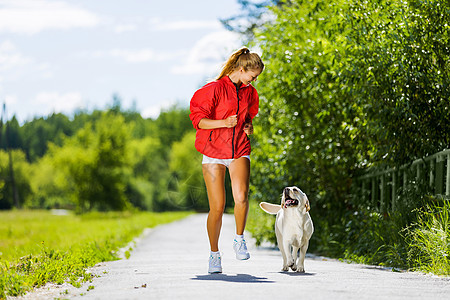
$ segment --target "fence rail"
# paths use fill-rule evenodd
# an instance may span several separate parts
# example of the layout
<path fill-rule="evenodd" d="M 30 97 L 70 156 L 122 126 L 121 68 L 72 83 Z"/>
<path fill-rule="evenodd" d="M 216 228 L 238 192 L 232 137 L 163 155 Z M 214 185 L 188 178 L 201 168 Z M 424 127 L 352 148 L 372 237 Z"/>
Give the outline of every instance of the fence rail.
<path fill-rule="evenodd" d="M 404 165 L 398 168 L 381 169 L 371 169 L 364 175 L 357 178 L 354 182 L 358 191 L 357 193 L 358 197 L 362 197 L 362 201 L 381 212 L 395 211 L 399 199 L 399 195 L 410 187 L 426 186 L 428 191 L 432 194 L 450 197 L 450 148 L 422 159 L 418 159 L 411 164 Z"/>

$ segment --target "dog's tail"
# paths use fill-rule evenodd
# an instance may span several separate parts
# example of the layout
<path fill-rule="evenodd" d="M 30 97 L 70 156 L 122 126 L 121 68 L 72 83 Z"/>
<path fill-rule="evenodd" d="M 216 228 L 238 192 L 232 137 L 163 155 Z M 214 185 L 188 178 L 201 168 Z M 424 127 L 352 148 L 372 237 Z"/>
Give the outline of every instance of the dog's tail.
<path fill-rule="evenodd" d="M 270 214 L 277 214 L 280 209 L 281 209 L 281 205 L 277 205 L 270 203 L 265 202 L 261 202 L 260 204 L 260 208 L 266 212 Z"/>

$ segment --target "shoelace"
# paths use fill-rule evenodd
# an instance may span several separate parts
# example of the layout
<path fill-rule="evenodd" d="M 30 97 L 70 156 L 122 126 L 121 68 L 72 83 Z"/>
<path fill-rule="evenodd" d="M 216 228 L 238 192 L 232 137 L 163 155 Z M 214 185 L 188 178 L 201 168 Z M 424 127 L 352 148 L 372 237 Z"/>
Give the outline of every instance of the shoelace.
<path fill-rule="evenodd" d="M 215 266 L 219 266 L 221 265 L 220 260 L 221 262 L 221 257 L 219 256 L 215 256 L 211 255 L 210 257 L 211 259 L 210 264 L 211 262 L 211 265 Z"/>
<path fill-rule="evenodd" d="M 239 252 L 243 251 L 247 251 L 246 243 L 245 239 L 240 240 L 242 241 L 237 241 L 236 238 L 234 241 L 238 244 L 239 244 L 238 252 L 239 250 Z"/>

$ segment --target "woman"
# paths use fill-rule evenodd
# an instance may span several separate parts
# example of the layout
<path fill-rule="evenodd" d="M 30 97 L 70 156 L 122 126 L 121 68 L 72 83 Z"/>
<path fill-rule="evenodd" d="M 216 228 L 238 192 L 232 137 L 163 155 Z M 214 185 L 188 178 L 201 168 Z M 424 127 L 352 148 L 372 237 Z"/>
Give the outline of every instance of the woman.
<path fill-rule="evenodd" d="M 258 54 L 252 53 L 245 47 L 233 53 L 226 62 L 218 78 L 196 91 L 190 102 L 190 117 L 194 127 L 197 131 L 195 145 L 196 149 L 203 154 L 202 169 L 207 191 L 210 211 L 207 220 L 207 228 L 211 251 L 208 273 L 222 273 L 221 261 L 218 243 L 222 222 L 222 218 L 225 206 L 225 188 L 224 181 L 227 167 L 229 171 L 233 196 L 235 204 L 234 209 L 236 228 L 236 235 L 233 244 L 237 259 L 244 260 L 250 258 L 243 235 L 249 207 L 248 198 L 250 167 L 250 155 L 251 149 L 248 135 L 253 134 L 252 120 L 258 112 L 259 98 L 256 90 L 251 84 L 264 69 L 264 65 Z"/>

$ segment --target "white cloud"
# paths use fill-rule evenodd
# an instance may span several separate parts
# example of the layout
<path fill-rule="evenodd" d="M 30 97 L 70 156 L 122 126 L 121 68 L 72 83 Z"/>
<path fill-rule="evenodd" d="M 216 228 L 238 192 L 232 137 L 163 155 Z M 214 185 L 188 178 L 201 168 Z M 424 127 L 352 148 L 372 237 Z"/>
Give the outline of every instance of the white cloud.
<path fill-rule="evenodd" d="M 44 79 L 49 79 L 54 78 L 55 74 L 55 71 L 53 66 L 48 63 L 41 63 L 36 66 L 36 69 L 38 73 Z"/>
<path fill-rule="evenodd" d="M 8 52 L 10 51 L 14 51 L 16 48 L 14 44 L 10 41 L 4 41 L 4 42 L 0 44 L 0 51 Z"/>
<path fill-rule="evenodd" d="M 0 72 L 13 69 L 27 64 L 31 62 L 31 59 L 20 54 L 13 43 L 8 40 L 0 43 Z"/>
<path fill-rule="evenodd" d="M 224 30 L 222 31 L 218 31 L 207 35 L 198 41 L 190 51 L 183 64 L 172 68 L 171 71 L 174 74 L 190 75 L 195 74 L 202 74 L 208 76 L 219 73 L 222 65 L 232 52 L 239 48 L 240 48 L 240 36 L 236 33 Z"/>
<path fill-rule="evenodd" d="M 177 101 L 168 99 L 165 100 L 160 102 L 160 103 L 152 105 L 147 107 L 142 110 L 141 114 L 143 118 L 150 118 L 154 119 L 158 117 L 161 111 L 164 109 L 170 108 L 172 106 L 177 103 Z"/>
<path fill-rule="evenodd" d="M 36 78 L 49 79 L 54 77 L 54 67 L 50 64 L 46 62 L 38 63 L 33 59 L 22 54 L 11 41 L 7 40 L 0 43 L 0 82 L 7 80 L 12 81 L 20 80 L 25 76 L 31 76 L 36 79 Z"/>
<path fill-rule="evenodd" d="M 7 106 L 16 104 L 18 103 L 17 96 L 15 95 L 6 95 L 4 101 L 5 102 Z"/>
<path fill-rule="evenodd" d="M 187 20 L 167 21 L 160 18 L 155 18 L 150 21 L 150 25 L 152 30 L 159 31 L 170 31 L 189 30 L 202 29 L 215 30 L 213 29 L 219 30 L 223 28 L 222 24 L 217 20 Z"/>
<path fill-rule="evenodd" d="M 151 49 L 146 48 L 144 49 L 115 49 L 110 51 L 111 56 L 120 58 L 128 62 L 132 63 L 151 62 L 151 61 L 155 62 L 166 61 L 171 59 L 180 55 L 179 53 L 175 52 L 169 53 L 171 52 L 158 53 Z"/>
<path fill-rule="evenodd" d="M 47 29 L 67 29 L 81 27 L 92 27 L 98 25 L 100 21 L 99 17 L 93 13 L 81 8 L 74 6 L 62 1 L 36 0 L 0 0 L 0 32 L 24 33 L 29 34 L 34 34 Z"/>
<path fill-rule="evenodd" d="M 135 24 L 116 24 L 114 28 L 114 32 L 119 34 L 127 32 L 136 31 L 138 28 L 139 27 Z"/>
<path fill-rule="evenodd" d="M 40 92 L 36 97 L 34 102 L 37 106 L 41 106 L 46 107 L 48 111 L 47 113 L 57 112 L 70 113 L 74 111 L 75 109 L 84 107 L 82 98 L 81 93 L 77 92 L 60 93 L 56 92 Z"/>
<path fill-rule="evenodd" d="M 83 52 L 79 54 L 82 57 L 103 58 L 118 58 L 124 60 L 125 62 L 132 63 L 158 62 L 167 61 L 177 58 L 186 54 L 185 51 L 177 51 L 171 52 L 167 51 L 163 52 L 157 52 L 154 50 L 149 48 L 133 49 L 125 49 L 115 48 L 117 49 L 105 50 L 100 50 L 92 52 Z"/>

